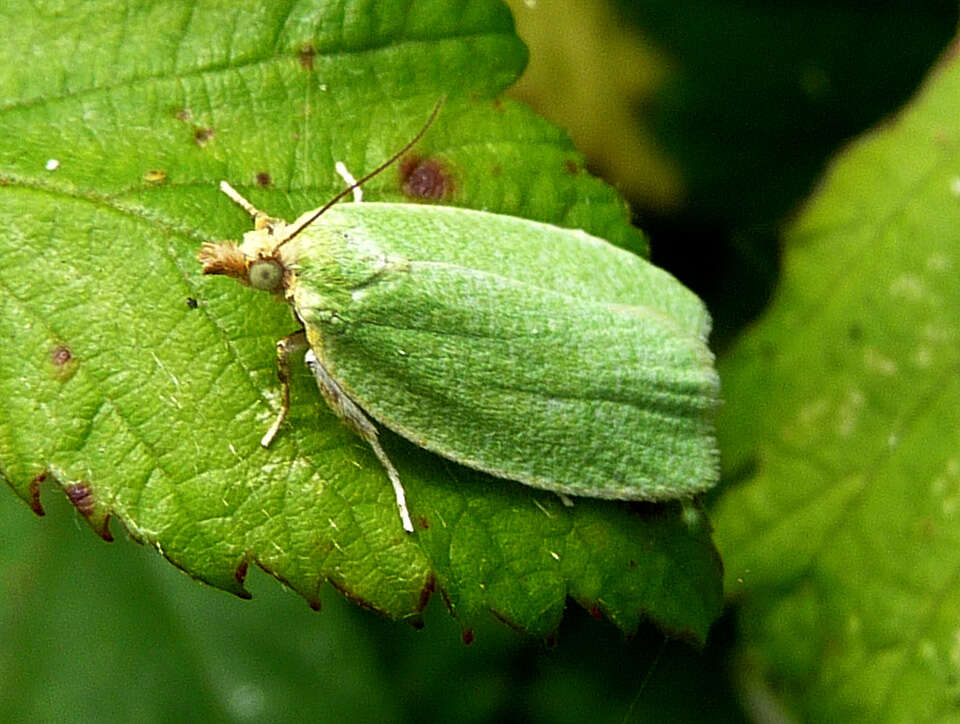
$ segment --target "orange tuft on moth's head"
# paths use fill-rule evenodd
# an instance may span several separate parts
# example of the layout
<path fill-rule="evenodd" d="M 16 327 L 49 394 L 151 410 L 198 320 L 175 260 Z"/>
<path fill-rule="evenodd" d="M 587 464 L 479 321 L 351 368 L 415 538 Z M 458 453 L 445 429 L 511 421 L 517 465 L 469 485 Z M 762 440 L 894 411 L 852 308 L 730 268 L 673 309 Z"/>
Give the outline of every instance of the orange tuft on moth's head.
<path fill-rule="evenodd" d="M 220 242 L 214 243 L 208 242 L 203 244 L 197 256 L 198 261 L 202 264 L 202 272 L 206 275 L 226 275 L 237 279 L 242 282 L 247 283 L 249 266 L 250 262 L 240 250 L 237 245 L 231 242 Z"/>
<path fill-rule="evenodd" d="M 230 242 L 219 242 L 215 243 L 204 243 L 198 253 L 198 260 L 202 265 L 203 274 L 231 276 L 241 283 L 259 290 L 275 292 L 282 288 L 286 273 L 285 268 L 276 255 L 261 254 L 254 259 L 244 253 L 239 246 Z"/>

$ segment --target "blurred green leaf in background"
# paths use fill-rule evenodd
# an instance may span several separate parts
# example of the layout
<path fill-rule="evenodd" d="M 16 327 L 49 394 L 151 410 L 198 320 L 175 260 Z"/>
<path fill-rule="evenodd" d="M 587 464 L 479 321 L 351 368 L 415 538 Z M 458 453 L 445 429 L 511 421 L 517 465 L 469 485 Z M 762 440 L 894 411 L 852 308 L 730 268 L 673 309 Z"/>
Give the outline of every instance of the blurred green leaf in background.
<path fill-rule="evenodd" d="M 722 367 L 728 399 L 721 424 L 726 470 L 743 477 L 719 499 L 717 525 L 726 567 L 728 593 L 742 603 L 741 663 L 754 676 L 775 683 L 792 708 L 810 720 L 932 721 L 957 715 L 958 648 L 960 459 L 956 456 L 960 434 L 960 290 L 955 272 L 960 261 L 960 70 L 954 48 L 929 77 L 921 92 L 901 113 L 845 150 L 834 163 L 817 193 L 785 234 L 784 274 L 768 313 L 728 354 Z"/>

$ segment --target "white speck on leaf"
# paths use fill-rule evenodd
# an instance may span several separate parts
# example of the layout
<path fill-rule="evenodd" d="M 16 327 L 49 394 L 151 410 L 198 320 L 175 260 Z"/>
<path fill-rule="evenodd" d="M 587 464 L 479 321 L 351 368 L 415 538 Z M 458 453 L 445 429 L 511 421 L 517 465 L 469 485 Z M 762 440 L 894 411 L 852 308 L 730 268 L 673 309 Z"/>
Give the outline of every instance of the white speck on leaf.
<path fill-rule="evenodd" d="M 929 347 L 921 346 L 915 349 L 912 359 L 914 366 L 921 369 L 927 368 L 931 366 L 933 359 L 933 354 Z"/>
<path fill-rule="evenodd" d="M 897 373 L 897 363 L 893 360 L 883 355 L 880 351 L 872 347 L 870 347 L 864 350 L 864 364 L 867 369 L 885 376 L 891 376 Z"/>
<path fill-rule="evenodd" d="M 261 687 L 247 683 L 238 685 L 228 692 L 226 697 L 228 710 L 238 719 L 249 721 L 257 720 L 263 715 L 266 701 L 266 697 Z"/>
<path fill-rule="evenodd" d="M 60 161 L 56 159 L 52 158 L 46 161 L 45 166 L 46 171 L 54 171 L 58 169 L 60 165 Z"/>
<path fill-rule="evenodd" d="M 913 274 L 905 274 L 892 281 L 889 288 L 892 296 L 912 301 L 922 301 L 927 300 L 934 301 L 923 279 Z"/>
<path fill-rule="evenodd" d="M 926 265 L 932 271 L 945 271 L 951 267 L 951 259 L 947 254 L 941 253 L 936 253 L 927 258 Z"/>
<path fill-rule="evenodd" d="M 854 430 L 864 403 L 864 397 L 861 391 L 856 389 L 851 389 L 839 406 L 837 412 L 837 421 L 836 428 L 837 434 L 843 437 L 850 436 Z"/>

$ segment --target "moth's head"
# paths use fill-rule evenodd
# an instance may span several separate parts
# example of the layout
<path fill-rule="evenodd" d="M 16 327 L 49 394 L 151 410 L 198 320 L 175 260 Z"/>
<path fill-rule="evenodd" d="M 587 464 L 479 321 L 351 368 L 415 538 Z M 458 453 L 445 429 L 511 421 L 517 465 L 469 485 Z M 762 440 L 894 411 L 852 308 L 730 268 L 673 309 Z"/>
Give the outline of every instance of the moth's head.
<path fill-rule="evenodd" d="M 241 283 L 259 290 L 275 292 L 282 288 L 287 270 L 282 261 L 276 244 L 262 243 L 261 236 L 273 236 L 264 230 L 258 230 L 247 234 L 242 245 L 229 242 L 204 243 L 198 254 L 198 260 L 202 265 L 203 274 L 232 276 Z M 249 238 L 257 235 L 256 239 Z"/>

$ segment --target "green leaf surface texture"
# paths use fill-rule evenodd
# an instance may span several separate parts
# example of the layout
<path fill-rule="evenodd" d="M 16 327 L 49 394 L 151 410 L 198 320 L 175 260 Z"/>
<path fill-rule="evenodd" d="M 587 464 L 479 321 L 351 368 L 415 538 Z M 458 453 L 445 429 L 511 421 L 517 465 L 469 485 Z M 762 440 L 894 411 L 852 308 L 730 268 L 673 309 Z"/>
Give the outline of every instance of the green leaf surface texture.
<path fill-rule="evenodd" d="M 489 612 L 534 636 L 553 632 L 570 597 L 630 632 L 647 616 L 669 630 L 702 638 L 721 607 L 719 564 L 704 515 L 688 505 L 629 505 L 581 499 L 566 509 L 554 495 L 469 471 L 384 432 L 383 441 L 409 489 L 417 531 L 403 534 L 383 471 L 363 442 L 327 412 L 307 371 L 295 363 L 292 415 L 269 450 L 258 443 L 280 405 L 273 345 L 297 327 L 288 309 L 263 294 L 201 276 L 195 253 L 203 241 L 240 238 L 250 219 L 216 189 L 226 179 L 260 208 L 289 220 L 331 198 L 344 184 L 333 168 L 340 160 L 357 176 L 373 168 L 415 135 L 440 97 L 447 99 L 438 119 L 421 143 L 399 164 L 365 185 L 367 200 L 425 202 L 464 206 L 579 228 L 639 253 L 647 248 L 614 191 L 588 175 L 564 133 L 499 95 L 520 73 L 526 60 L 508 11 L 499 2 L 442 0 L 249 3 L 12 2 L 0 6 L 0 118 L 5 132 L 0 140 L 0 397 L 0 475 L 38 511 L 37 486 L 56 481 L 95 530 L 109 539 L 111 518 L 192 576 L 242 596 L 247 566 L 256 564 L 315 604 L 326 581 L 357 602 L 394 618 L 417 622 L 431 592 L 438 589 L 464 628 Z"/>
<path fill-rule="evenodd" d="M 767 314 L 740 341 L 721 366 L 726 402 L 718 423 L 725 470 L 739 480 L 724 492 L 715 510 L 718 543 L 725 562 L 728 592 L 740 603 L 745 678 L 783 692 L 786 706 L 806 721 L 936 721 L 956 719 L 960 656 L 957 629 L 960 555 L 960 376 L 960 293 L 957 278 L 960 221 L 960 70 L 954 45 L 915 98 L 900 114 L 847 148 L 829 170 L 819 190 L 786 233 L 782 282 Z"/>

